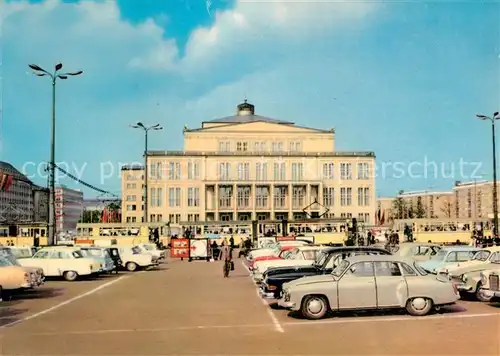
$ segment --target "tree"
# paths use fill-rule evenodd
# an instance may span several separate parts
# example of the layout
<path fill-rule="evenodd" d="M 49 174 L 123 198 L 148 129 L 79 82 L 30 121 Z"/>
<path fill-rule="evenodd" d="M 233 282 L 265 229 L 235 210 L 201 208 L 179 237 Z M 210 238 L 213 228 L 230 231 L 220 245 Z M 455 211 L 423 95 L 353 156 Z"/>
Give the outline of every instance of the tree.
<path fill-rule="evenodd" d="M 100 221 L 101 216 L 100 211 L 94 210 L 90 210 L 84 209 L 82 215 L 82 216 L 79 222 L 82 223 L 99 223 Z"/>
<path fill-rule="evenodd" d="M 412 212 L 415 218 L 425 218 L 426 216 L 426 210 L 424 206 L 423 205 L 421 197 L 418 197 L 417 199 L 417 203 L 415 207 Z"/>
<path fill-rule="evenodd" d="M 452 216 L 453 209 L 453 205 L 452 201 L 448 198 L 444 198 L 443 205 L 442 204 L 441 210 L 444 214 L 446 218 L 451 218 Z"/>
<path fill-rule="evenodd" d="M 396 198 L 393 202 L 392 214 L 394 219 L 401 219 L 405 218 L 405 213 L 407 209 L 407 205 L 404 199 L 400 197 L 396 197 Z"/>

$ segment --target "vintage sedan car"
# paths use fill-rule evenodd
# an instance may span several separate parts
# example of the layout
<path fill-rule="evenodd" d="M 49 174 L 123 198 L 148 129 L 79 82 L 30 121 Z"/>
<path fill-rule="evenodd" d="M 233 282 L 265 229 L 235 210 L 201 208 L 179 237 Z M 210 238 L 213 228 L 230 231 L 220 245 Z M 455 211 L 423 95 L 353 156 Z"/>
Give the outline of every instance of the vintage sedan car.
<path fill-rule="evenodd" d="M 37 287 L 37 278 L 34 272 L 27 268 L 21 267 L 23 266 L 13 265 L 10 261 L 3 257 L 0 257 L 0 302 L 3 295 L 7 292 L 13 292 L 21 290 L 34 288 Z"/>
<path fill-rule="evenodd" d="M 323 249 L 318 255 L 313 265 L 270 268 L 263 275 L 263 281 L 260 286 L 260 293 L 263 298 L 270 299 L 280 299 L 283 284 L 303 277 L 330 274 L 336 266 L 338 266 L 343 259 L 359 255 L 390 255 L 390 252 L 385 249 L 372 247 L 367 247 L 354 246 L 350 247 L 332 247 Z"/>
<path fill-rule="evenodd" d="M 100 247 L 80 247 L 81 250 L 85 257 L 93 258 L 100 262 L 101 268 L 99 273 L 112 273 L 115 269 L 115 265 L 107 249 Z"/>
<path fill-rule="evenodd" d="M 476 253 L 471 260 L 467 261 L 450 264 L 438 272 L 448 275 L 452 282 L 456 284 L 458 289 L 463 297 L 473 296 L 480 301 L 484 301 L 485 302 L 491 300 L 491 297 L 486 296 L 482 291 L 481 276 L 481 272 L 500 265 L 500 247 L 496 246 L 494 247 L 484 248 Z"/>
<path fill-rule="evenodd" d="M 437 244 L 431 243 L 422 243 L 415 242 L 411 243 L 403 243 L 399 245 L 392 247 L 391 251 L 393 255 L 405 258 L 411 258 L 418 261 L 423 261 L 431 259 L 431 257 L 437 254 L 441 250 L 441 246 Z"/>
<path fill-rule="evenodd" d="M 278 267 L 306 266 L 313 265 L 320 251 L 326 247 L 324 246 L 302 246 L 296 247 L 292 250 L 282 252 L 283 258 L 259 261 L 255 262 L 253 270 L 253 277 L 254 281 L 259 282 L 263 280 L 263 275 L 268 269 Z"/>
<path fill-rule="evenodd" d="M 144 243 L 142 244 L 137 245 L 141 250 L 143 252 L 152 254 L 153 256 L 157 258 L 160 263 L 166 259 L 166 251 L 158 249 L 157 245 L 153 243 Z"/>
<path fill-rule="evenodd" d="M 0 257 L 2 257 L 6 259 L 12 266 L 16 266 L 23 267 L 20 263 L 19 263 L 18 259 L 10 248 L 0 248 Z M 32 274 L 34 275 L 35 279 L 35 284 L 38 286 L 44 284 L 45 278 L 44 274 L 43 269 L 35 267 L 24 267 Z"/>
<path fill-rule="evenodd" d="M 410 314 L 414 316 L 422 316 L 441 306 L 454 304 L 460 297 L 459 293 L 454 284 L 446 278 L 440 280 L 440 276 L 428 275 L 413 259 L 403 258 L 396 256 L 381 255 L 377 256 L 357 256 L 343 260 L 337 268 L 330 274 L 306 277 L 287 283 L 283 287 L 283 296 L 277 303 L 281 306 L 301 313 L 307 319 L 320 319 L 324 317 L 331 311 L 403 308 Z"/>
<path fill-rule="evenodd" d="M 500 260 L 494 260 L 491 264 L 489 269 L 485 270 L 480 273 L 480 279 L 481 287 L 480 291 L 485 296 L 483 297 L 489 301 L 494 298 L 500 298 Z"/>
<path fill-rule="evenodd" d="M 41 268 L 47 277 L 57 277 L 61 276 L 68 281 L 74 281 L 81 277 L 86 276 L 99 275 L 101 268 L 100 262 L 93 258 L 86 257 L 78 247 L 59 247 L 51 247 L 43 248 L 36 253 L 32 258 L 26 258 L 18 260 L 23 267 L 34 267 Z"/>
<path fill-rule="evenodd" d="M 309 244 L 309 241 L 295 240 L 289 240 L 283 241 L 276 242 L 264 248 L 252 250 L 248 253 L 247 258 L 248 261 L 251 261 L 256 258 L 262 256 L 269 256 L 279 254 L 281 246 L 300 246 Z"/>
<path fill-rule="evenodd" d="M 122 267 L 131 272 L 137 271 L 141 268 L 151 268 L 159 265 L 159 261 L 158 258 L 149 253 L 144 253 L 139 247 L 135 246 L 117 246 L 122 262 Z"/>
<path fill-rule="evenodd" d="M 440 270 L 447 267 L 448 265 L 455 264 L 458 262 L 465 262 L 471 260 L 477 251 L 481 250 L 479 248 L 468 246 L 451 246 L 442 248 L 438 253 L 432 256 L 430 260 L 418 262 L 420 266 L 429 272 L 436 274 Z"/>
<path fill-rule="evenodd" d="M 285 259 L 285 256 L 291 251 L 298 247 L 294 245 L 287 245 L 281 246 L 277 245 L 279 246 L 274 250 L 272 254 L 261 256 L 256 257 L 251 260 L 248 261 L 248 268 L 252 271 L 256 268 L 256 264 L 259 262 Z"/>

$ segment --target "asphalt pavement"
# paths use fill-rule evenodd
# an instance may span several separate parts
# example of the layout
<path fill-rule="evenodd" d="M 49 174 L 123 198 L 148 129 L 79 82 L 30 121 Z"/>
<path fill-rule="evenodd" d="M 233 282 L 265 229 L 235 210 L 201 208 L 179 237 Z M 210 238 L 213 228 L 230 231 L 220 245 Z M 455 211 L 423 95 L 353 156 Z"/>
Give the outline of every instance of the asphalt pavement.
<path fill-rule="evenodd" d="M 432 355 L 500 355 L 500 303 L 462 302 L 437 314 L 424 317 L 410 317 L 403 312 L 342 314 L 320 321 L 302 320 L 260 298 L 244 266 L 236 259 L 235 270 L 228 279 L 222 278 L 222 262 L 206 262 L 170 261 L 156 270 L 108 276 L 94 280 L 72 282 L 50 281 L 39 290 L 7 301 L 0 306 L 0 355 L 297 355 L 354 355 L 359 354 Z"/>

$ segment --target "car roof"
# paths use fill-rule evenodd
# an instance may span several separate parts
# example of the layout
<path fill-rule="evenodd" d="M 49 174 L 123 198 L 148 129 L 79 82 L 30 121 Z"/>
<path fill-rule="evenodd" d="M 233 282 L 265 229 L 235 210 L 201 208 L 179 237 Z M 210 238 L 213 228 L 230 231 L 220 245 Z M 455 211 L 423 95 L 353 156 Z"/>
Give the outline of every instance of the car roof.
<path fill-rule="evenodd" d="M 441 248 L 445 251 L 478 251 L 482 249 L 480 248 L 469 246 L 448 246 Z"/>
<path fill-rule="evenodd" d="M 328 247 L 323 249 L 322 251 L 326 253 L 341 252 L 362 251 L 371 251 L 384 252 L 388 254 L 390 254 L 391 253 L 387 250 L 383 248 L 378 247 L 362 246 L 344 246 L 340 247 Z"/>
<path fill-rule="evenodd" d="M 352 263 L 359 262 L 404 262 L 408 264 L 413 264 L 414 260 L 410 258 L 403 258 L 399 256 L 391 255 L 359 255 L 357 256 L 353 256 L 346 259 Z"/>
<path fill-rule="evenodd" d="M 440 245 L 436 243 L 420 242 L 404 242 L 398 245 L 400 248 L 403 247 L 424 246 L 430 246 L 441 247 Z"/>
<path fill-rule="evenodd" d="M 500 251 L 500 246 L 493 246 L 489 247 L 481 248 L 481 250 L 491 251 L 496 252 L 496 251 Z"/>
<path fill-rule="evenodd" d="M 325 248 L 325 246 L 323 245 L 306 245 L 304 246 L 297 246 L 296 248 L 301 251 L 314 250 L 321 250 Z"/>
<path fill-rule="evenodd" d="M 50 246 L 48 247 L 44 247 L 42 248 L 38 251 L 37 252 L 41 251 L 54 250 L 58 250 L 73 251 L 77 251 L 82 249 L 80 247 L 68 246 Z"/>

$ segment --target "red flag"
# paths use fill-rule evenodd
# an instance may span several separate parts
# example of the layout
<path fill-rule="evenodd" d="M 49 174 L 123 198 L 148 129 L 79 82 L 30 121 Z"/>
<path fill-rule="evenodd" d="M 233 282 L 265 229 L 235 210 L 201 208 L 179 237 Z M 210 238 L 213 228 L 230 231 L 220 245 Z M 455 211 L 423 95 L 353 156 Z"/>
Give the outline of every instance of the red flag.
<path fill-rule="evenodd" d="M 13 176 L 9 175 L 7 175 L 6 181 L 3 188 L 4 191 L 8 191 L 9 188 L 12 184 L 13 180 Z"/>

